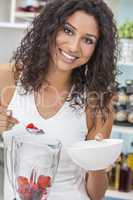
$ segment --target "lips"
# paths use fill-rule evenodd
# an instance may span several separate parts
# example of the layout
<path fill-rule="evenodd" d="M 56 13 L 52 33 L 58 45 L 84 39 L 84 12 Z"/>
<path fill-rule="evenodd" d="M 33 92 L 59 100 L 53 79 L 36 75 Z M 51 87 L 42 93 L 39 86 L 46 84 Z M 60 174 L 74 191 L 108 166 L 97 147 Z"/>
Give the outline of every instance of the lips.
<path fill-rule="evenodd" d="M 78 59 L 78 56 L 75 56 L 71 54 L 69 54 L 65 52 L 61 49 L 59 49 L 60 54 L 62 55 L 63 59 L 64 60 L 69 63 L 72 63 Z"/>

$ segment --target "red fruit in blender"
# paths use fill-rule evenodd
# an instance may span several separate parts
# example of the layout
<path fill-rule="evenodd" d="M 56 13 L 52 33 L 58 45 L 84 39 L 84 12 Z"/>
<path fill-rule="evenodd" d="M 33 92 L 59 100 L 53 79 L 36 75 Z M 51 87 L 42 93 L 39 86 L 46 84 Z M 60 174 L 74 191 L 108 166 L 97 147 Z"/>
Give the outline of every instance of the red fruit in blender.
<path fill-rule="evenodd" d="M 34 184 L 31 185 L 32 189 L 35 191 L 39 190 L 38 189 L 38 185 L 34 183 Z"/>
<path fill-rule="evenodd" d="M 17 178 L 17 182 L 19 186 L 22 186 L 30 184 L 28 183 L 28 179 L 26 177 L 20 176 Z"/>
<path fill-rule="evenodd" d="M 32 200 L 32 196 L 31 192 L 26 192 L 22 194 L 20 194 L 20 196 L 22 200 Z"/>
<path fill-rule="evenodd" d="M 42 196 L 47 194 L 46 188 L 43 188 L 42 191 Z"/>
<path fill-rule="evenodd" d="M 51 177 L 49 176 L 40 175 L 38 178 L 38 179 L 37 183 L 40 188 L 45 188 L 50 186 Z"/>
<path fill-rule="evenodd" d="M 25 188 L 24 188 L 20 186 L 18 189 L 18 193 L 20 194 L 24 194 L 25 192 Z"/>

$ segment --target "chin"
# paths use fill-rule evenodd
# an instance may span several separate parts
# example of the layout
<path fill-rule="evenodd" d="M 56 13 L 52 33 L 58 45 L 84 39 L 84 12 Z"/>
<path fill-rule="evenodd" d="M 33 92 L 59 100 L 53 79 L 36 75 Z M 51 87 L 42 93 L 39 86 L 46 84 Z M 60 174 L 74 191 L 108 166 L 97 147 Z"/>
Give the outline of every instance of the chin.
<path fill-rule="evenodd" d="M 72 71 L 73 69 L 74 68 L 67 67 L 63 66 L 65 67 L 61 66 L 63 67 L 57 67 L 59 70 L 64 71 Z"/>
<path fill-rule="evenodd" d="M 58 70 L 65 71 L 70 71 L 74 69 L 75 67 L 76 69 L 76 67 L 69 64 L 65 64 L 63 63 L 57 64 L 56 62 L 56 67 Z"/>

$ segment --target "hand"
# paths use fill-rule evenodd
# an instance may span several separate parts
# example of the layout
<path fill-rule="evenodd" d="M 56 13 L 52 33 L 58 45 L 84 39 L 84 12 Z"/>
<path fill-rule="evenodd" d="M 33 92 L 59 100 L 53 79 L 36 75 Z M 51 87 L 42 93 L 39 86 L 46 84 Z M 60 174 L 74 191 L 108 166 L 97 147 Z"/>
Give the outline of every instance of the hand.
<path fill-rule="evenodd" d="M 98 141 L 102 141 L 104 138 L 102 133 L 98 133 L 96 134 L 94 139 Z M 111 164 L 109 167 L 103 170 L 103 172 L 107 172 L 106 173 L 111 171 L 113 166 Z M 102 171 L 102 170 L 101 169 L 101 171 Z"/>
<path fill-rule="evenodd" d="M 12 116 L 12 111 L 10 110 L 8 110 L 4 107 L 0 105 L 0 134 L 4 132 L 5 131 L 12 129 L 14 126 L 15 125 L 19 123 L 19 121 L 13 117 Z"/>

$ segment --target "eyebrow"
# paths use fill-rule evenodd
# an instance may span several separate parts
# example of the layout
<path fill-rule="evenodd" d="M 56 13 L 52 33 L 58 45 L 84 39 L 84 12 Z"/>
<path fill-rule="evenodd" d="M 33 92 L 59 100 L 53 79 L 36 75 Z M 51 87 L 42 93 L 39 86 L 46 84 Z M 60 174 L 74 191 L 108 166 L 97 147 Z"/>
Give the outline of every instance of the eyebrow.
<path fill-rule="evenodd" d="M 68 22 L 66 22 L 65 25 L 67 25 L 74 29 L 75 30 L 77 30 L 76 27 L 75 27 L 71 24 Z M 97 41 L 98 39 L 95 35 L 88 33 L 86 33 L 87 36 L 92 37 L 94 37 Z"/>

